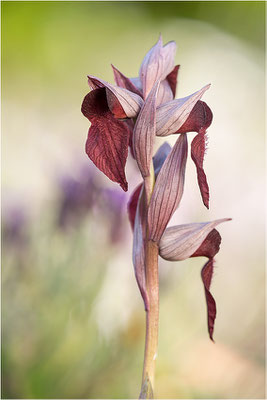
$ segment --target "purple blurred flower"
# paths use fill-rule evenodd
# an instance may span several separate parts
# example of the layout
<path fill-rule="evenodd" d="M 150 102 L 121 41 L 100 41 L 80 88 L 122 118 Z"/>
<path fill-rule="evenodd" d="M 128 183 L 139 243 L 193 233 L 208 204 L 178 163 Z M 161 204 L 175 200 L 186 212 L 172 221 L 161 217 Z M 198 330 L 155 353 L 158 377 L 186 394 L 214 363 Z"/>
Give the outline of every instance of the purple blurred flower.
<path fill-rule="evenodd" d="M 123 230 L 125 226 L 123 223 L 123 213 L 126 202 L 128 198 L 126 194 L 116 189 L 107 189 L 103 187 L 97 173 L 90 165 L 81 165 L 75 178 L 71 175 L 67 175 L 60 177 L 59 182 L 60 197 L 57 221 L 60 228 L 65 230 L 73 227 L 76 228 L 81 224 L 85 217 L 92 212 L 101 214 L 107 221 L 105 226 L 108 226 L 110 242 L 117 243 L 123 236 Z"/>
<path fill-rule="evenodd" d="M 58 218 L 58 223 L 60 228 L 67 229 L 72 226 L 76 226 L 80 224 L 84 216 L 90 212 L 95 203 L 95 199 L 99 192 L 99 185 L 97 181 L 95 172 L 90 167 L 82 165 L 75 179 L 72 175 L 66 175 L 59 178 L 60 200 Z"/>
<path fill-rule="evenodd" d="M 19 249 L 24 248 L 25 244 L 27 243 L 28 237 L 27 229 L 28 225 L 28 220 L 25 209 L 19 204 L 10 206 L 10 205 L 5 206 L 3 210 L 2 232 L 3 234 L 3 243 L 9 246 L 17 247 L 15 248 Z"/>
<path fill-rule="evenodd" d="M 125 226 L 123 222 L 124 214 L 125 212 L 126 202 L 128 198 L 125 193 L 118 189 L 103 189 L 101 197 L 102 200 L 101 205 L 101 210 L 106 216 L 110 226 L 110 239 L 112 243 L 120 242 L 123 237 L 123 234 Z"/>

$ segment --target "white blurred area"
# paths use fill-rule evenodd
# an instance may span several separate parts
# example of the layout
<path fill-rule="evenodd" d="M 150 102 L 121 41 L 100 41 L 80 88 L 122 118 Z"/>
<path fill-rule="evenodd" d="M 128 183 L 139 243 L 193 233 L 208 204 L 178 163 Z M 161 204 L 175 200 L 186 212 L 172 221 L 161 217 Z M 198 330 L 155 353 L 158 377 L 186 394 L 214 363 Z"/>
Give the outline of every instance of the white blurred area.
<path fill-rule="evenodd" d="M 77 160 L 86 160 L 84 146 L 89 123 L 80 112 L 80 104 L 87 91 L 86 73 L 91 73 L 112 82 L 111 62 L 128 76 L 136 76 L 144 53 L 156 42 L 160 31 L 164 41 L 175 40 L 178 47 L 176 62 L 181 65 L 178 78 L 178 97 L 187 96 L 210 82 L 212 86 L 203 98 L 212 109 L 214 117 L 212 124 L 208 131 L 209 145 L 204 164 L 211 192 L 210 210 L 204 210 L 197 184 L 195 167 L 189 155 L 186 176 L 185 192 L 180 206 L 172 220 L 172 224 L 206 221 L 227 217 L 234 219 L 218 227 L 222 237 L 221 251 L 216 258 L 216 268 L 212 289 L 218 308 L 218 315 L 215 327 L 215 345 L 209 342 L 206 325 L 206 308 L 199 270 L 206 260 L 201 258 L 178 263 L 160 262 L 161 288 L 160 332 L 157 376 L 158 394 L 167 396 L 166 386 L 171 393 L 178 390 L 187 399 L 186 387 L 212 387 L 216 399 L 216 385 L 225 386 L 225 397 L 231 393 L 234 398 L 248 398 L 256 393 L 259 398 L 263 398 L 264 372 L 264 201 L 264 68 L 263 55 L 257 50 L 208 24 L 184 19 L 174 19 L 166 25 L 141 26 L 140 30 L 126 30 L 124 36 L 116 38 L 110 46 L 104 45 L 106 38 L 98 38 L 98 51 L 89 50 L 94 44 L 91 38 L 88 43 L 88 62 L 87 70 L 75 64 L 70 78 L 67 71 L 65 85 L 36 96 L 39 90 L 31 95 L 26 105 L 17 103 L 18 99 L 9 93 L 3 104 L 3 161 L 5 168 L 3 177 L 4 197 L 14 192 L 23 197 L 35 208 L 46 202 L 51 196 L 55 182 L 51 179 L 56 172 L 65 170 L 74 173 Z M 136 308 L 143 319 L 143 307 L 134 277 L 131 261 L 131 234 L 129 228 L 129 244 L 110 263 L 103 288 L 94 304 L 96 317 L 99 322 L 99 332 L 107 339 L 126 326 Z M 131 161 L 127 167 L 131 192 L 139 178 Z M 244 381 L 251 382 L 252 392 L 243 392 Z M 104 52 L 105 63 L 99 69 L 98 64 Z M 101 176 L 107 187 L 114 185 Z M 167 139 L 173 144 L 177 137 L 173 136 Z M 157 138 L 157 147 L 164 141 Z M 193 134 L 187 134 L 191 142 Z"/>

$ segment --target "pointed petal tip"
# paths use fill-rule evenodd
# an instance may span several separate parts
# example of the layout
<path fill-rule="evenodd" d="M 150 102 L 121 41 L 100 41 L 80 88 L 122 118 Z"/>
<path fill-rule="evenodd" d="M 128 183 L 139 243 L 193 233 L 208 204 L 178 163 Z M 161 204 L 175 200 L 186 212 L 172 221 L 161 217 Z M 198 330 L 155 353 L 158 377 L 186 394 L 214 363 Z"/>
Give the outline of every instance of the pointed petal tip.
<path fill-rule="evenodd" d="M 128 191 L 128 182 L 124 182 L 120 184 L 121 188 L 126 192 Z"/>
<path fill-rule="evenodd" d="M 205 87 L 204 85 L 202 89 L 199 90 L 204 92 L 203 93 L 208 90 L 211 86 L 211 83 L 208 84 L 205 85 Z"/>
<path fill-rule="evenodd" d="M 232 220 L 232 218 L 221 218 L 223 219 L 218 219 L 219 224 L 220 223 L 227 222 Z"/>

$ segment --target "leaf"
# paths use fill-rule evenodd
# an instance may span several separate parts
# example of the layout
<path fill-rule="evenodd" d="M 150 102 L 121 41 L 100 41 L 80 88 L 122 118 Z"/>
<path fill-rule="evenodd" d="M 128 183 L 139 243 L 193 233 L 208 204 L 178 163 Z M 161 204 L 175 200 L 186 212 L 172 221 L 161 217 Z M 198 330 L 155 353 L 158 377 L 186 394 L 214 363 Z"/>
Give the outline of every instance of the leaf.
<path fill-rule="evenodd" d="M 185 171 L 187 156 L 187 136 L 182 134 L 177 141 L 169 155 L 167 157 L 158 175 L 151 198 L 148 210 L 148 223 L 149 239 L 158 243 L 170 219 L 180 202 L 183 193 L 184 185 Z"/>
<path fill-rule="evenodd" d="M 86 143 L 86 152 L 88 156 L 101 171 L 110 179 L 115 182 L 118 182 L 125 192 L 128 190 L 128 183 L 127 183 L 124 170 L 128 153 L 128 148 L 130 133 L 128 126 L 122 121 L 116 119 L 109 110 L 107 102 L 104 88 L 100 88 L 92 91 L 85 96 L 82 105 L 82 112 L 91 122 Z"/>
<path fill-rule="evenodd" d="M 139 114 L 134 128 L 133 135 L 133 146 L 135 158 L 137 162 L 138 166 L 143 178 L 144 178 L 150 175 L 150 167 L 152 159 L 153 149 L 155 137 L 155 131 L 156 127 L 155 123 L 156 119 L 156 100 L 159 86 L 159 82 L 160 81 L 156 82 L 148 96 Z"/>

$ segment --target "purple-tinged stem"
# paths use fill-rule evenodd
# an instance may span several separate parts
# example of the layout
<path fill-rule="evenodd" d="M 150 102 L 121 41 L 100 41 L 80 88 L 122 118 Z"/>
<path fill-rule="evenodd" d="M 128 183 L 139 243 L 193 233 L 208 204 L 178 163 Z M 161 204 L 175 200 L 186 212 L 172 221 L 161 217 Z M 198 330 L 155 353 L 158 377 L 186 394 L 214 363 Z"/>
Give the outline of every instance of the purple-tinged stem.
<path fill-rule="evenodd" d="M 159 253 L 158 245 L 154 242 L 149 240 L 146 244 L 146 283 L 149 301 L 149 308 L 146 313 L 146 332 L 145 351 L 143 373 L 142 390 L 141 388 L 140 399 L 150 399 L 153 397 L 155 366 L 157 354 L 158 342 L 159 307 L 159 290 L 158 267 L 158 251 Z"/>

